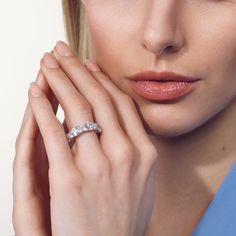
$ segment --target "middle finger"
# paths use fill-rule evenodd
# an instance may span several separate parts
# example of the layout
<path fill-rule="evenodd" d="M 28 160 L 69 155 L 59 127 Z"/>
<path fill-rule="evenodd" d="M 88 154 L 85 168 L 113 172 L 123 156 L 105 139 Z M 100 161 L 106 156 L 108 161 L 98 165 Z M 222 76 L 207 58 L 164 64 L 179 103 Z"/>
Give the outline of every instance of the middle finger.
<path fill-rule="evenodd" d="M 75 126 L 84 123 L 85 121 L 89 121 L 93 122 L 93 116 L 92 112 L 88 103 L 84 98 L 75 88 L 60 68 L 54 57 L 50 53 L 45 53 L 43 58 L 40 62 L 41 69 L 45 76 L 50 87 L 60 103 L 65 114 L 65 118 L 66 124 L 69 130 Z M 98 155 L 93 155 L 92 150 L 101 151 L 100 143 L 97 136 L 95 132 L 89 132 L 75 139 L 76 145 L 79 152 L 85 152 L 95 159 Z M 90 148 L 92 144 L 93 149 Z"/>
<path fill-rule="evenodd" d="M 67 57 L 62 57 L 58 52 L 56 48 L 54 48 L 54 55 L 59 62 L 63 69 L 69 77 L 72 82 L 79 91 L 89 102 L 92 106 L 94 112 L 94 116 L 97 122 L 104 128 L 100 140 L 106 154 L 111 158 L 114 156 L 114 148 L 118 146 L 126 146 L 130 143 L 130 139 L 128 137 L 124 132 L 117 115 L 113 102 L 109 93 L 100 84 L 87 69 L 79 60 L 75 55 L 67 53 Z M 113 157 L 114 159 L 117 157 Z M 67 70 L 64 69 L 67 68 Z"/>
<path fill-rule="evenodd" d="M 116 114 L 110 99 L 108 96 L 104 95 L 105 92 L 100 90 L 100 86 L 98 83 L 91 75 L 84 66 L 78 67 L 77 76 L 78 80 L 83 79 L 90 83 L 90 91 L 80 89 L 82 86 L 76 89 L 74 85 L 64 72 L 60 68 L 55 58 L 47 52 L 40 64 L 43 72 L 51 88 L 55 94 L 64 111 L 65 111 L 66 120 L 68 120 L 69 129 L 75 126 L 79 119 L 83 121 L 88 120 L 93 121 L 93 116 L 97 123 L 102 126 L 103 131 L 100 136 L 101 145 L 95 132 L 89 132 L 89 134 L 96 139 L 92 139 L 86 134 L 76 140 L 78 144 L 78 160 L 82 166 L 84 157 L 85 159 L 85 163 L 88 162 L 87 156 L 89 155 L 89 161 L 94 164 L 95 158 L 97 161 L 101 160 L 101 153 L 106 149 L 105 153 L 108 154 L 107 157 L 111 158 L 114 152 L 114 147 L 118 146 L 122 142 L 127 145 L 127 140 L 121 128 Z M 55 64 L 55 68 L 47 68 L 44 63 L 47 59 L 53 60 Z M 114 135 L 117 139 L 113 139 Z"/>

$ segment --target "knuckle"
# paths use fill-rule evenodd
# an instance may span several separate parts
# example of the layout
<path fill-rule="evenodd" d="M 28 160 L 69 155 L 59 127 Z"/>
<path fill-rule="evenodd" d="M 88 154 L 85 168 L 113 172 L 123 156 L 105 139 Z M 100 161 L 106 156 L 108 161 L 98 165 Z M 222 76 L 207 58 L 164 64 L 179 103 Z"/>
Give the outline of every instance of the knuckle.
<path fill-rule="evenodd" d="M 134 153 L 134 148 L 131 144 L 127 143 L 120 145 L 119 148 L 120 152 L 118 153 L 122 156 L 129 157 L 132 157 Z"/>
<path fill-rule="evenodd" d="M 98 180 L 99 182 L 103 180 L 108 179 L 110 174 L 110 164 L 106 157 L 105 157 L 103 153 L 98 160 L 91 163 L 89 163 L 81 169 L 81 171 L 83 175 L 93 179 L 96 181 Z"/>
<path fill-rule="evenodd" d="M 147 159 L 153 160 L 157 159 L 158 153 L 157 148 L 156 150 L 155 146 L 149 144 L 148 146 L 148 144 L 143 146 L 145 146 L 144 154 L 143 154 L 146 158 Z"/>
<path fill-rule="evenodd" d="M 90 172 L 93 179 L 94 179 L 99 182 L 103 182 L 103 181 L 108 179 L 109 175 L 109 169 L 105 167 L 103 167 L 97 168 L 97 165 L 95 169 L 94 167 Z"/>
<path fill-rule="evenodd" d="M 131 166 L 133 163 L 133 158 L 130 156 L 120 156 L 116 161 L 116 166 L 117 166 L 123 169 L 126 167 L 131 167 Z"/>
<path fill-rule="evenodd" d="M 119 145 L 115 150 L 114 149 L 116 158 L 115 160 L 115 164 L 118 166 L 122 167 L 126 166 L 130 166 L 132 165 L 134 161 L 135 155 L 134 147 L 133 146 L 126 143 L 121 145 Z"/>
<path fill-rule="evenodd" d="M 77 106 L 80 112 L 82 112 L 86 114 L 91 114 L 91 110 L 92 110 L 91 106 L 87 101 L 83 100 L 83 101 L 78 102 Z"/>
<path fill-rule="evenodd" d="M 155 146 L 148 144 L 150 145 L 143 145 L 145 146 L 145 150 L 143 150 L 143 154 L 141 154 L 142 165 L 147 168 L 149 169 L 153 167 L 155 165 L 156 165 L 158 157 L 158 152 L 156 148 L 155 147 Z"/>
<path fill-rule="evenodd" d="M 97 84 L 94 86 L 94 91 L 96 95 L 95 97 L 98 98 L 104 102 L 108 102 L 110 103 L 112 101 L 110 96 L 102 87 L 101 89 L 101 85 Z"/>

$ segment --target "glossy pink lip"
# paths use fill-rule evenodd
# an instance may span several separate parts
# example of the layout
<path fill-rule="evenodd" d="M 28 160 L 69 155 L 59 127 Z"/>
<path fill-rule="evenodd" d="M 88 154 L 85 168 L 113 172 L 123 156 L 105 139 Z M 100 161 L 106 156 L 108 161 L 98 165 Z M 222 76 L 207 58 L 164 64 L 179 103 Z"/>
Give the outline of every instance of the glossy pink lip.
<path fill-rule="evenodd" d="M 195 81 L 200 79 L 198 78 L 190 77 L 186 76 L 171 72 L 166 71 L 162 72 L 148 71 L 145 71 L 126 77 L 130 80 L 139 80 L 137 81 L 144 80 L 149 80 L 166 81 Z"/>
<path fill-rule="evenodd" d="M 145 71 L 128 77 L 131 86 L 135 92 L 145 98 L 156 101 L 169 101 L 183 96 L 191 92 L 199 83 L 199 78 L 188 77 L 174 73 L 169 72 L 165 72 L 159 73 L 151 71 Z"/>

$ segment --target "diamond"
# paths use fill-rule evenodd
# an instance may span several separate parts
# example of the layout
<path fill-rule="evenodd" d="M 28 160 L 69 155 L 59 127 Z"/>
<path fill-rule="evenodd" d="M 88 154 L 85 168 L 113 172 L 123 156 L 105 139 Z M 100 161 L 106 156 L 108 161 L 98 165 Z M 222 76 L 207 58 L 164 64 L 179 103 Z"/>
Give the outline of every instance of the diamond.
<path fill-rule="evenodd" d="M 83 124 L 78 126 L 73 127 L 66 135 L 69 143 L 70 142 L 71 142 L 73 138 L 84 132 L 91 131 L 95 131 L 96 133 L 100 133 L 102 130 L 100 126 L 96 123 L 91 122 L 87 121 Z"/>

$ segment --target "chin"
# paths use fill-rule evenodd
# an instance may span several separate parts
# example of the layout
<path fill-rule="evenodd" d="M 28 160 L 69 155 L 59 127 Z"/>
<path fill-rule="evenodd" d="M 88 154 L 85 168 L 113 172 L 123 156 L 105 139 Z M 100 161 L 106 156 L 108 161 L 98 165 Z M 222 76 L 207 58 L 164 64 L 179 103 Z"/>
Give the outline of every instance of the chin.
<path fill-rule="evenodd" d="M 192 134 L 198 131 L 206 125 L 211 120 L 211 116 L 200 116 L 200 113 L 196 114 L 189 112 L 191 111 L 183 112 L 175 112 L 167 113 L 158 111 L 143 110 L 145 111 L 141 111 L 141 117 L 145 128 L 148 135 L 157 137 L 162 138 L 174 138 L 178 137 Z"/>
<path fill-rule="evenodd" d="M 155 123 L 159 121 L 152 121 L 150 122 L 145 122 L 144 125 L 148 135 L 157 137 L 162 138 L 173 138 L 188 134 L 189 133 L 195 129 L 195 127 L 191 126 L 187 126 L 186 124 L 180 125 L 182 124 L 171 124 L 164 122 L 161 123 L 163 125 L 159 125 L 161 124 L 159 123 Z"/>

